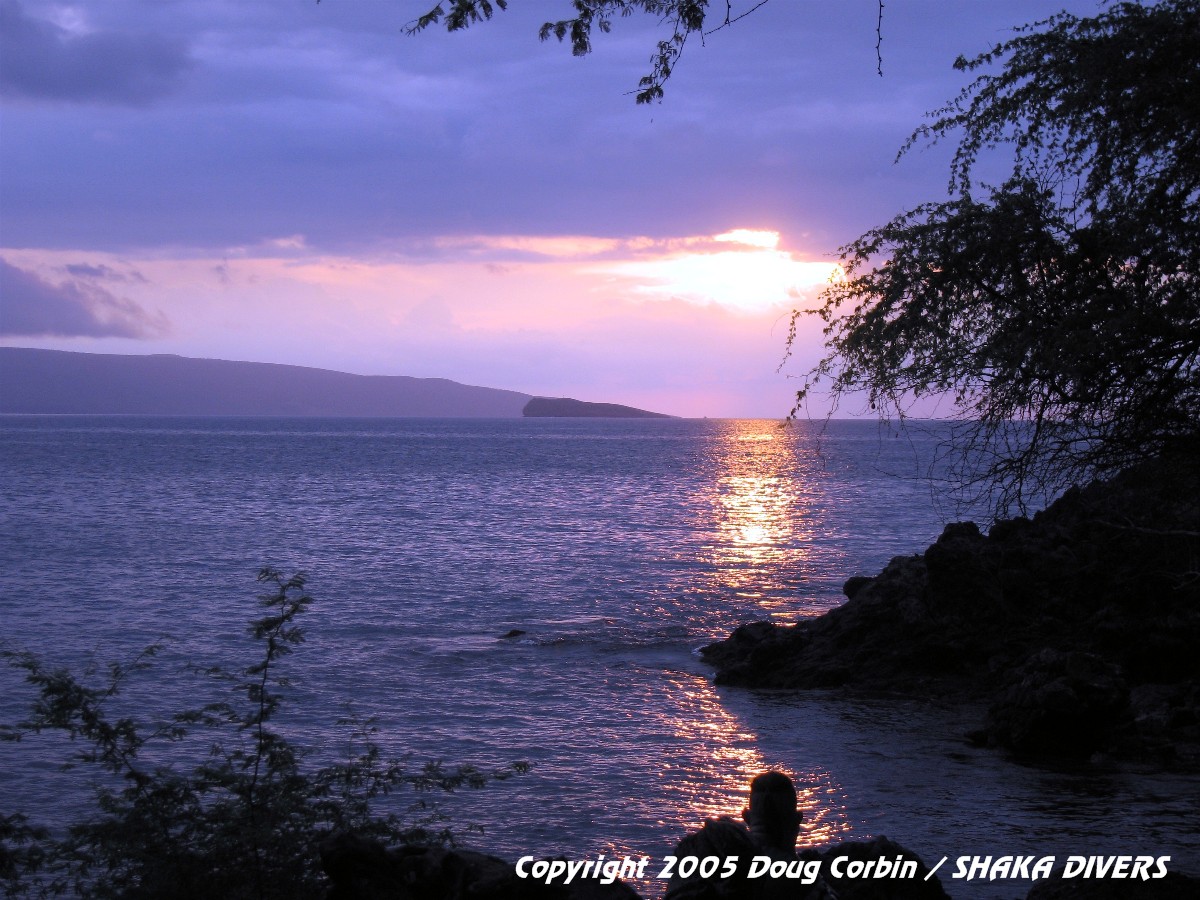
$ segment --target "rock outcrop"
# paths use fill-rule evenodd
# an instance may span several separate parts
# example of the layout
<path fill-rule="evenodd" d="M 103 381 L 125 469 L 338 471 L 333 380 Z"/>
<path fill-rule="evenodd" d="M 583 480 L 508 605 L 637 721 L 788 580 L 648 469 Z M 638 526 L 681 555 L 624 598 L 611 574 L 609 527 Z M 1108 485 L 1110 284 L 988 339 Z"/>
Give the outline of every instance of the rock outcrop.
<path fill-rule="evenodd" d="M 1200 761 L 1200 539 L 1200 453 L 1181 453 L 1125 472 L 1110 481 L 1072 489 L 1037 516 L 998 522 L 986 536 L 972 522 L 951 524 L 924 554 L 895 558 L 875 577 L 856 576 L 845 583 L 846 604 L 818 618 L 789 627 L 760 622 L 744 626 L 701 652 L 717 670 L 717 683 L 772 688 L 848 687 L 983 699 L 990 705 L 987 721 L 971 736 L 976 742 L 1005 747 L 1021 755 L 1084 758 L 1098 752 L 1193 764 Z"/>
<path fill-rule="evenodd" d="M 936 874 L 926 880 L 930 870 L 918 855 L 885 836 L 878 836 L 869 840 L 839 842 L 821 853 L 823 877 L 833 888 L 839 900 L 950 900 Z M 863 865 L 878 864 L 879 859 L 891 862 L 911 861 L 916 864 L 915 877 L 890 878 L 850 877 L 855 870 L 848 864 L 856 862 Z M 833 866 L 836 859 L 844 860 L 837 867 Z M 843 877 L 838 877 L 834 872 L 841 872 Z"/>
<path fill-rule="evenodd" d="M 606 885 L 594 879 L 580 879 L 569 885 L 549 885 L 517 877 L 514 865 L 500 858 L 473 851 L 419 846 L 386 847 L 377 841 L 352 834 L 339 834 L 322 846 L 322 864 L 332 884 L 327 900 L 639 900 L 639 895 L 622 881 Z M 916 854 L 882 835 L 868 840 L 840 842 L 822 851 L 804 850 L 801 859 L 820 859 L 823 882 L 835 887 L 839 900 L 950 900 L 937 877 L 925 880 L 928 869 Z M 916 877 L 861 877 L 862 865 L 876 866 L 881 858 L 896 863 L 911 859 L 917 864 Z M 755 898 L 759 897 L 755 882 L 738 882 L 739 886 L 712 882 L 713 897 L 735 900 L 743 886 Z M 696 896 L 708 897 L 703 884 Z M 796 884 L 797 896 L 808 893 Z M 830 875 L 836 868 L 844 877 Z"/>
<path fill-rule="evenodd" d="M 513 864 L 497 857 L 469 850 L 410 845 L 389 848 L 374 840 L 351 834 L 340 834 L 326 842 L 321 851 L 322 865 L 332 885 L 327 895 L 328 900 L 639 900 L 639 895 L 623 882 L 604 884 L 596 880 L 579 880 L 567 886 L 548 886 L 535 880 L 518 877 Z"/>
<path fill-rule="evenodd" d="M 1200 896 L 1200 879 L 1170 872 L 1165 877 L 1153 880 L 1097 879 L 1088 880 L 1078 879 L 1065 880 L 1060 877 L 1053 877 L 1034 886 L 1027 895 L 1026 900 L 1194 900 Z"/>
<path fill-rule="evenodd" d="M 386 847 L 377 841 L 352 834 L 339 834 L 323 844 L 320 861 L 331 883 L 327 900 L 640 900 L 640 895 L 620 881 L 607 885 L 593 879 L 581 879 L 568 886 L 550 886 L 516 876 L 514 865 L 500 858 L 475 851 L 417 846 Z M 868 840 L 839 842 L 823 850 L 805 850 L 800 859 L 821 859 L 821 883 L 831 886 L 840 900 L 951 900 L 936 874 L 927 880 L 928 869 L 918 855 L 883 835 Z M 1200 896 L 1200 880 L 1172 872 L 1160 879 L 1147 880 L 1061 878 L 1061 869 L 1048 879 L 1032 886 L 1026 900 L 1180 900 Z M 893 862 L 911 860 L 916 863 L 915 877 L 906 871 L 903 877 L 870 878 L 862 867 L 883 859 Z M 741 887 L 713 890 L 712 899 L 739 900 Z M 747 900 L 762 896 L 755 887 L 748 888 Z M 798 896 L 807 892 L 796 886 Z"/>

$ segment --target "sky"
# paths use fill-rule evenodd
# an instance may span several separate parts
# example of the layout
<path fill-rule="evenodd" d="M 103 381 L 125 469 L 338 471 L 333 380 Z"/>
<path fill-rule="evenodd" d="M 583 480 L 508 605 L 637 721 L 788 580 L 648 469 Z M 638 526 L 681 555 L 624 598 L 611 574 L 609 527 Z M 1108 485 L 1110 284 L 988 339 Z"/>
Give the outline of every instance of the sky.
<path fill-rule="evenodd" d="M 969 80 L 951 64 L 1005 39 L 1013 27 L 1066 9 L 1085 16 L 1101 8 L 1091 0 L 887 0 L 882 18 L 882 78 L 876 68 L 876 0 L 772 0 L 730 26 L 688 43 L 660 104 L 636 105 L 632 94 L 664 29 L 649 15 L 620 18 L 586 58 L 536 35 L 541 22 L 570 16 L 569 0 L 512 0 L 510 9 L 464 32 L 403 32 L 435 0 L 0 0 L 0 344 L 105 353 L 153 353 L 295 364 L 357 373 L 436 377 L 539 395 L 621 403 L 683 416 L 780 418 L 790 412 L 800 376 L 821 356 L 821 322 L 804 315 L 785 363 L 792 310 L 812 309 L 836 267 L 839 247 L 914 205 L 946 196 L 950 147 L 919 148 L 896 162 L 897 151 L 927 113 L 949 101 Z M 752 10 L 758 0 L 732 1 L 733 15 Z"/>

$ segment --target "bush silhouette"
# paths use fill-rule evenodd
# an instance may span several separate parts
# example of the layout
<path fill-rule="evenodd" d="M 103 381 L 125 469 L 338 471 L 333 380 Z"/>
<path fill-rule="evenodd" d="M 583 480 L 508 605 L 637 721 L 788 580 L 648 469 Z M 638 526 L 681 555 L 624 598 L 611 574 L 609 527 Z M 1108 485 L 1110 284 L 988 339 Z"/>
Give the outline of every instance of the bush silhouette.
<path fill-rule="evenodd" d="M 524 763 L 488 773 L 471 766 L 448 768 L 437 762 L 410 769 L 406 760 L 384 760 L 372 739 L 371 722 L 358 726 L 346 761 L 316 768 L 304 765 L 306 752 L 283 735 L 274 723 L 287 682 L 280 671 L 284 658 L 305 639 L 297 619 L 312 603 L 302 574 L 287 576 L 265 567 L 257 577 L 269 590 L 258 598 L 264 614 L 249 625 L 260 652 L 254 663 L 237 673 L 214 667 L 204 672 L 232 680 L 234 698 L 177 713 L 154 725 L 110 715 L 109 708 L 128 678 L 149 667 L 161 645 L 149 646 L 128 663 L 109 665 L 103 685 L 89 686 L 67 670 L 50 668 L 30 652 L 5 652 L 8 662 L 22 669 L 37 695 L 27 720 L 0 728 L 0 738 L 14 742 L 29 734 L 58 730 L 81 747 L 64 766 L 92 765 L 109 774 L 110 785 L 96 789 L 96 813 L 57 832 L 34 824 L 22 813 L 0 816 L 0 884 L 9 898 L 74 894 L 104 898 L 302 898 L 323 896 L 326 888 L 319 863 L 319 844 L 333 833 L 348 831 L 389 842 L 450 844 L 455 834 L 433 808 L 418 799 L 403 813 L 375 814 L 371 801 L 400 790 L 422 792 L 478 786 L 525 769 Z M 202 760 L 180 771 L 170 764 L 147 764 L 144 757 L 167 758 L 162 745 L 197 747 L 201 735 L 210 745 Z"/>

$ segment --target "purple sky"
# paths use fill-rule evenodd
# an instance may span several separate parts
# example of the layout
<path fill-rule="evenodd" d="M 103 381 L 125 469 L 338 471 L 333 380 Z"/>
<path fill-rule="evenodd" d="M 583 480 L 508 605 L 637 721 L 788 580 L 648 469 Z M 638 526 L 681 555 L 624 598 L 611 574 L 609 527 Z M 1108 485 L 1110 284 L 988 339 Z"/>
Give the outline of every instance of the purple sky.
<path fill-rule="evenodd" d="M 401 34 L 433 0 L 96 0 L 83 3 L 0 0 L 0 344 L 102 352 L 161 353 L 291 363 L 363 373 L 435 376 L 531 393 L 625 403 L 690 416 L 784 416 L 801 370 L 816 359 L 820 329 L 806 319 L 795 359 L 780 373 L 790 309 L 812 303 L 840 245 L 909 206 L 945 195 L 948 148 L 926 150 L 893 164 L 896 151 L 927 111 L 943 104 L 966 83 L 950 63 L 1006 38 L 1011 27 L 1058 11 L 1096 12 L 1096 2 L 888 0 L 883 19 L 883 79 L 875 71 L 876 0 L 774 0 L 735 25 L 688 46 L 661 105 L 635 106 L 631 94 L 659 34 L 649 16 L 619 19 L 589 58 L 573 59 L 567 46 L 536 40 L 540 23 L 570 14 L 568 0 L 513 0 L 512 9 L 464 33 Z"/>

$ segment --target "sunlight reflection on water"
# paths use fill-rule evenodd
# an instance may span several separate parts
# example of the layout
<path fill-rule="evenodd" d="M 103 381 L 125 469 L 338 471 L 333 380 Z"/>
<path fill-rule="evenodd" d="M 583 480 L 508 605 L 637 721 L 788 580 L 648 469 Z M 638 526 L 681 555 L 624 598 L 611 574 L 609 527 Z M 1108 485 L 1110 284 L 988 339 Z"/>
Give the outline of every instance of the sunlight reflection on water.
<path fill-rule="evenodd" d="M 693 650 L 749 620 L 794 621 L 836 605 L 846 576 L 877 571 L 894 554 L 916 552 L 935 538 L 943 522 L 918 472 L 936 435 L 902 440 L 867 423 L 833 423 L 824 435 L 810 423 L 649 421 L 168 421 L 8 418 L 0 423 L 0 645 L 28 647 L 63 665 L 119 658 L 168 631 L 176 637 L 137 699 L 148 715 L 189 706 L 207 689 L 179 673 L 184 660 L 244 664 L 256 569 L 263 564 L 310 571 L 316 602 L 304 623 L 310 640 L 287 660 L 296 682 L 285 725 L 314 746 L 314 759 L 343 759 L 346 734 L 332 724 L 343 715 L 376 716 L 384 752 L 491 765 L 527 758 L 530 775 L 441 800 L 453 819 L 486 825 L 479 847 L 504 855 L 625 853 L 660 857 L 707 816 L 740 814 L 751 776 L 773 766 L 795 777 L 805 818 L 803 845 L 884 832 L 926 855 L 959 850 L 1065 852 L 1143 839 L 1189 860 L 1200 856 L 1187 813 L 1195 779 L 1068 776 L 1052 780 L 961 744 L 968 722 L 952 710 L 718 689 Z M 64 784 L 31 744 L 10 746 L 0 765 L 0 812 L 22 807 L 68 816 Z M 13 720 L 21 687 L 11 670 L 0 670 L 0 716 Z"/>
<path fill-rule="evenodd" d="M 745 804 L 749 782 L 758 774 L 772 768 L 787 772 L 797 786 L 799 807 L 804 816 L 799 845 L 820 846 L 848 835 L 852 829 L 843 808 L 835 801 L 841 790 L 833 781 L 831 772 L 809 768 L 799 771 L 781 760 L 767 758 L 762 751 L 759 736 L 747 728 L 746 724 L 731 712 L 709 679 L 686 673 L 676 673 L 670 679 L 669 706 L 663 711 L 677 735 L 701 751 L 695 754 L 699 764 L 671 786 L 679 796 L 678 808 L 687 811 L 675 825 L 686 830 L 697 828 L 707 819 L 727 815 L 738 816 Z"/>
<path fill-rule="evenodd" d="M 773 422 L 737 421 L 725 423 L 714 452 L 714 479 L 702 488 L 708 493 L 706 505 L 715 522 L 712 543 L 704 548 L 711 563 L 712 591 L 755 603 L 765 615 L 787 622 L 800 614 L 788 597 L 797 574 L 805 569 L 814 538 L 813 507 L 813 486 L 804 434 Z"/>

